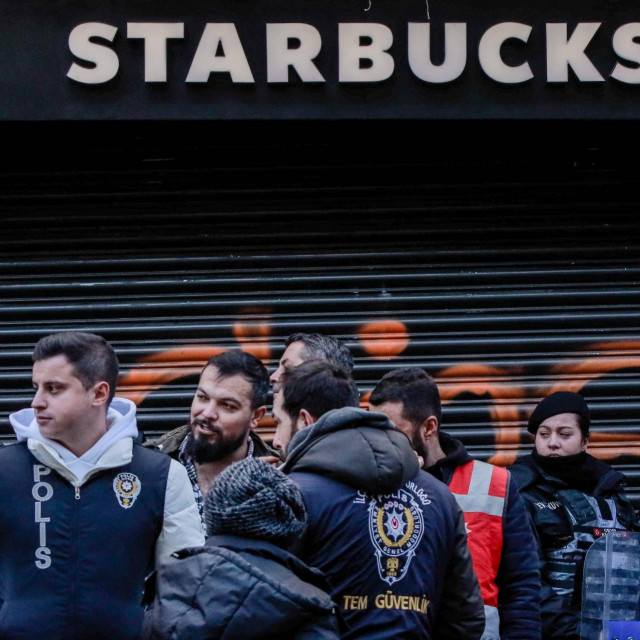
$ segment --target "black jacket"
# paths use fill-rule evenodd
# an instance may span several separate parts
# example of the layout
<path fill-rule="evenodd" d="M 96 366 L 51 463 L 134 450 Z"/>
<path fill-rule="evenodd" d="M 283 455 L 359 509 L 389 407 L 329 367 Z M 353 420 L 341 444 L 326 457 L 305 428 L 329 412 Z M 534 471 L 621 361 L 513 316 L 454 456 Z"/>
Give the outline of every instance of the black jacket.
<path fill-rule="evenodd" d="M 540 576 L 536 554 L 536 545 L 517 486 L 510 474 L 508 482 L 503 519 L 503 537 L 499 571 L 495 581 L 499 589 L 498 602 L 500 621 L 499 635 L 502 640 L 540 640 Z M 439 435 L 440 447 L 446 456 L 429 467 L 422 468 L 449 485 L 457 468 L 473 460 L 461 442 L 440 430 Z"/>
<path fill-rule="evenodd" d="M 327 576 L 332 586 L 331 594 L 350 627 L 343 639 L 366 638 L 370 640 L 402 639 L 473 640 L 481 637 L 484 627 L 484 610 L 478 583 L 471 564 L 462 514 L 452 495 L 444 485 L 419 469 L 416 456 L 407 437 L 395 429 L 386 416 L 353 408 L 343 408 L 326 413 L 315 424 L 297 433 L 290 443 L 290 452 L 283 468 L 300 487 L 307 508 L 308 526 L 300 553 L 305 562 L 321 569 Z"/>
<path fill-rule="evenodd" d="M 268 542 L 226 535 L 209 537 L 204 547 L 186 549 L 175 554 L 179 559 L 162 567 L 158 572 L 156 580 L 157 594 L 145 620 L 144 640 L 337 640 L 339 636 L 334 604 L 326 592 L 327 584 L 321 572 L 310 568 L 289 553 Z"/>
<path fill-rule="evenodd" d="M 574 540 L 574 526 L 567 510 L 569 497 L 566 492 L 574 487 L 544 471 L 535 461 L 531 454 L 522 458 L 510 468 L 514 480 L 517 484 L 534 527 L 542 578 L 541 599 L 541 609 L 543 640 L 578 640 L 581 611 L 581 588 L 579 583 L 570 598 L 558 595 L 549 582 L 547 576 L 549 569 L 547 565 L 546 553 L 550 550 L 562 549 Z M 632 506 L 622 492 L 627 479 L 606 463 L 588 455 L 583 474 L 590 477 L 595 488 L 587 494 L 596 498 L 611 498 L 615 501 L 618 522 L 624 529 L 639 530 L 636 516 Z M 584 555 L 575 561 L 577 580 L 581 581 Z"/>

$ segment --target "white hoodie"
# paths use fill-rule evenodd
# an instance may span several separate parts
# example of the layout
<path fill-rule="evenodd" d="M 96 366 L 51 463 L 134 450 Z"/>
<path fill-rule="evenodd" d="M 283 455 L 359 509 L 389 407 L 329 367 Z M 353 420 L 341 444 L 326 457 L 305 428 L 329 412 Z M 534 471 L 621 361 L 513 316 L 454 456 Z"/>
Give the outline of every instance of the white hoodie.
<path fill-rule="evenodd" d="M 19 441 L 27 441 L 28 448 L 38 461 L 54 470 L 74 487 L 79 488 L 96 473 L 106 469 L 121 467 L 129 463 L 133 456 L 133 439 L 138 435 L 135 404 L 128 399 L 113 398 L 107 414 L 107 431 L 87 452 L 78 457 L 61 444 L 45 437 L 40 432 L 33 409 L 24 409 L 8 416 Z M 185 468 L 175 460 L 171 460 L 166 487 L 163 528 L 156 545 L 156 564 L 167 560 L 171 553 L 181 548 L 204 545 L 200 519 L 190 481 Z"/>
<path fill-rule="evenodd" d="M 134 403 L 124 398 L 114 398 L 107 413 L 107 431 L 87 452 L 78 457 L 61 444 L 41 435 L 33 409 L 24 409 L 10 416 L 10 420 L 19 441 L 27 441 L 29 449 L 39 461 L 54 469 L 75 487 L 80 487 L 95 473 L 103 469 L 118 467 L 130 462 L 132 455 L 132 439 L 138 436 L 136 421 L 136 407 Z"/>

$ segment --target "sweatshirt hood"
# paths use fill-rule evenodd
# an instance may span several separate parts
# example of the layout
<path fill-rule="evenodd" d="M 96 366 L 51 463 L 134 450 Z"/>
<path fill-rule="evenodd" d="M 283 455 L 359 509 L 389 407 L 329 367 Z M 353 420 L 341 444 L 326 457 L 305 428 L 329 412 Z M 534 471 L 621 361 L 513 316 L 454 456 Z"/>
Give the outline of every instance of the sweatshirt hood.
<path fill-rule="evenodd" d="M 40 443 L 57 454 L 56 459 L 80 481 L 97 468 L 99 459 L 117 443 L 127 438 L 132 439 L 137 437 L 138 433 L 136 421 L 136 405 L 128 399 L 122 398 L 113 398 L 107 413 L 107 432 L 86 452 L 79 458 L 60 443 L 45 437 L 40 432 L 33 409 L 24 409 L 8 416 L 18 441 L 28 441 L 29 447 L 32 451 Z"/>
<path fill-rule="evenodd" d="M 462 442 L 444 432 L 439 430 L 438 435 L 440 447 L 445 456 L 430 466 L 424 466 L 422 469 L 428 472 L 439 480 L 449 484 L 456 468 L 472 460 Z"/>
<path fill-rule="evenodd" d="M 307 472 L 325 476 L 371 494 L 385 494 L 395 491 L 416 474 L 419 469 L 418 459 L 406 435 L 397 430 L 385 415 L 351 407 L 345 407 L 327 412 L 317 422 L 295 434 L 290 443 L 288 456 L 282 468 L 284 472 Z"/>

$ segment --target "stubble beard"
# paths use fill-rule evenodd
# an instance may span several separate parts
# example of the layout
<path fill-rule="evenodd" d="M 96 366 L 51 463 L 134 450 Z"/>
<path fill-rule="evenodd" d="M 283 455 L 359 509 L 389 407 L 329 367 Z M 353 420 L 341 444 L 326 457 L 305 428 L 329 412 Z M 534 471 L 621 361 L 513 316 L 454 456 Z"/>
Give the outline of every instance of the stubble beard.
<path fill-rule="evenodd" d="M 421 439 L 418 430 L 413 435 L 411 439 L 411 443 L 413 448 L 416 452 L 423 460 L 426 466 L 427 462 L 427 452 L 424 444 Z"/>

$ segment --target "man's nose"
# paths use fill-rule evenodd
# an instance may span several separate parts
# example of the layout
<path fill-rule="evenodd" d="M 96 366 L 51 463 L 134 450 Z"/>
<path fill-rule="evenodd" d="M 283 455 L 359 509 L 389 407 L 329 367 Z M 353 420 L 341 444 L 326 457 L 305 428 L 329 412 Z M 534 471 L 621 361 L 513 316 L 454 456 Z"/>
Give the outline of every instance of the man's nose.
<path fill-rule="evenodd" d="M 202 413 L 203 417 L 209 420 L 217 420 L 217 406 L 215 402 L 211 401 L 206 404 Z"/>
<path fill-rule="evenodd" d="M 273 386 L 279 382 L 283 371 L 283 367 L 279 366 L 271 375 L 269 379 L 271 385 Z"/>
<path fill-rule="evenodd" d="M 43 395 L 41 390 L 36 390 L 30 406 L 35 409 L 37 408 L 40 409 L 46 407 L 46 402 Z"/>

